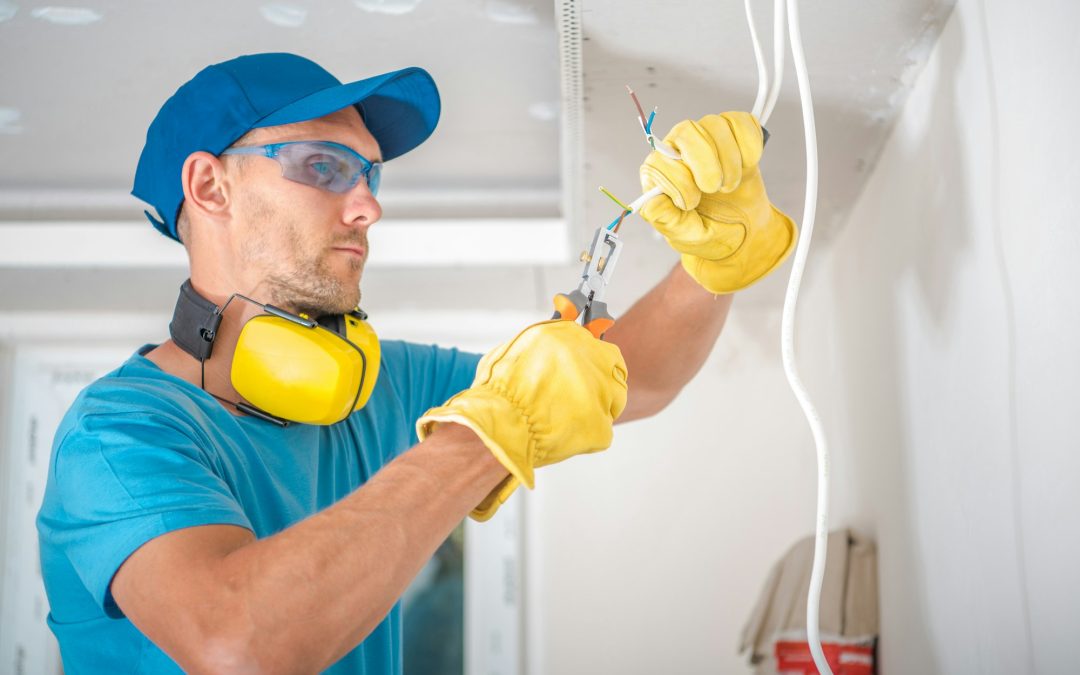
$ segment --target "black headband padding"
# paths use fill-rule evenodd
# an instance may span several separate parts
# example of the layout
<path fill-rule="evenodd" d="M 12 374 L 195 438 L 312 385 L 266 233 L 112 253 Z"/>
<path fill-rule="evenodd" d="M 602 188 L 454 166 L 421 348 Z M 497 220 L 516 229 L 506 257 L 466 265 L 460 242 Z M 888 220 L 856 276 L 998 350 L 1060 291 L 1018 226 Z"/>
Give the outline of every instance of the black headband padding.
<path fill-rule="evenodd" d="M 172 320 L 169 325 L 170 335 L 174 342 L 183 350 L 201 362 L 210 358 L 216 333 L 222 320 L 222 316 L 217 306 L 197 293 L 188 278 L 182 285 Z"/>

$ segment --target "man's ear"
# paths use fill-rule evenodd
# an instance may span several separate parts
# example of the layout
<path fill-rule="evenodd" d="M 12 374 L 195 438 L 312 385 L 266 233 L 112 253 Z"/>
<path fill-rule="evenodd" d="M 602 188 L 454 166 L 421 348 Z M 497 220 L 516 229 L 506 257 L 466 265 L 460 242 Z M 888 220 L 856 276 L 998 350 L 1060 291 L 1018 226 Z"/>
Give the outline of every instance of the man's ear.
<path fill-rule="evenodd" d="M 229 193 L 225 178 L 225 172 L 221 160 L 208 152 L 198 151 L 188 156 L 182 168 L 181 180 L 185 199 L 185 207 L 206 217 L 219 218 L 227 213 L 229 205 Z"/>

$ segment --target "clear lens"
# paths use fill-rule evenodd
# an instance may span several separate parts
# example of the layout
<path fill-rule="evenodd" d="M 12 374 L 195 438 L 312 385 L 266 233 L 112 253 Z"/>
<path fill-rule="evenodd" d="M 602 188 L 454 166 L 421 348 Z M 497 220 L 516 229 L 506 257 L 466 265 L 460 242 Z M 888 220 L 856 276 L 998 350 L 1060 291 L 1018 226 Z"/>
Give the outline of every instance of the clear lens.
<path fill-rule="evenodd" d="M 276 157 L 283 168 L 283 176 L 290 180 L 337 193 L 347 192 L 366 176 L 371 194 L 377 194 L 381 164 L 368 164 L 360 156 L 346 148 L 332 144 L 319 142 L 297 142 L 283 145 L 277 149 Z"/>
<path fill-rule="evenodd" d="M 368 173 L 367 179 L 369 188 L 373 196 L 377 195 L 381 179 L 382 163 L 373 163 Z"/>

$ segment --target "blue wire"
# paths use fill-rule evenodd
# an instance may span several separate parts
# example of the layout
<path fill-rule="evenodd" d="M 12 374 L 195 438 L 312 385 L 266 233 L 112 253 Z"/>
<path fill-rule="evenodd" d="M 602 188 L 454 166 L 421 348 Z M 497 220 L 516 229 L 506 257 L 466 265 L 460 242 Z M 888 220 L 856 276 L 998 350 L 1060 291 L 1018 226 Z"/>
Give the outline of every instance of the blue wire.
<path fill-rule="evenodd" d="M 610 224 L 607 227 L 608 230 L 613 230 L 616 225 L 618 224 L 619 220 L 625 217 L 625 215 L 629 215 L 632 211 L 625 210 Z"/>
<path fill-rule="evenodd" d="M 651 127 L 656 114 L 655 110 L 651 111 L 645 126 L 645 131 L 647 135 L 651 135 Z"/>

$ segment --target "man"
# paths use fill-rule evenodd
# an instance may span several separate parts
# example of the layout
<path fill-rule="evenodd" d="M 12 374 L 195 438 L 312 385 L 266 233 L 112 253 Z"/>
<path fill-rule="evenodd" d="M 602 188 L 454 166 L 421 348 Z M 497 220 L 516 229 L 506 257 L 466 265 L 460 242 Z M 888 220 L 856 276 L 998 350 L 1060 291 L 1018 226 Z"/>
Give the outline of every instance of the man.
<path fill-rule="evenodd" d="M 550 321 L 531 326 L 484 357 L 400 342 L 351 345 L 309 319 L 327 319 L 348 337 L 364 326 L 358 308 L 368 229 L 381 218 L 377 192 L 380 163 L 412 150 L 432 133 L 440 111 L 437 90 L 426 72 L 413 68 L 343 85 L 319 66 L 292 54 L 257 54 L 208 67 L 165 103 L 148 132 L 132 192 L 155 208 L 154 226 L 185 245 L 192 266 L 165 343 L 145 348 L 82 393 L 58 429 L 39 526 L 42 568 L 66 672 L 401 672 L 399 596 L 439 544 L 465 515 L 487 519 L 521 482 L 532 488 L 535 468 L 610 445 L 613 423 L 652 415 L 666 406 L 703 363 L 724 323 L 732 293 L 776 268 L 794 245 L 794 224 L 768 202 L 757 168 L 763 138 L 756 120 L 741 112 L 679 124 L 667 139 L 683 156 L 682 163 L 651 154 L 642 168 L 643 187 L 665 189 L 641 211 L 682 254 L 682 264 L 616 322 L 601 341 L 573 322 Z M 359 387 L 342 414 L 305 417 L 326 392 L 309 364 L 330 354 L 331 370 Z M 293 378 L 310 387 L 311 396 L 263 395 L 293 386 Z M 298 344 L 260 356 L 258 342 Z M 364 355 L 360 367 L 338 367 L 355 350 Z"/>

